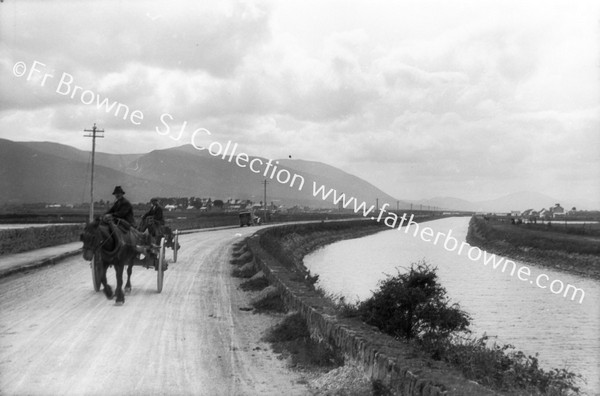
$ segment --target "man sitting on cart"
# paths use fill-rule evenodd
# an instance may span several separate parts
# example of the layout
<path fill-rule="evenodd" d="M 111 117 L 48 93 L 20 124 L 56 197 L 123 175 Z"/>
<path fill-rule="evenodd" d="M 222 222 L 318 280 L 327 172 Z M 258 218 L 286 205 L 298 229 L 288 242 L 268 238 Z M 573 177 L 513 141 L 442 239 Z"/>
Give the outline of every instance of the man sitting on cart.
<path fill-rule="evenodd" d="M 128 232 L 131 227 L 136 225 L 135 224 L 132 204 L 124 197 L 125 192 L 121 186 L 116 186 L 112 194 L 114 195 L 116 199 L 112 206 L 105 214 L 105 219 L 114 221 L 124 232 Z"/>
<path fill-rule="evenodd" d="M 163 216 L 163 211 L 161 207 L 157 198 L 151 198 L 151 207 L 142 217 L 142 221 L 139 228 L 139 232 L 144 232 L 147 228 L 155 243 L 159 244 L 160 239 L 163 235 L 163 227 L 165 223 Z"/>

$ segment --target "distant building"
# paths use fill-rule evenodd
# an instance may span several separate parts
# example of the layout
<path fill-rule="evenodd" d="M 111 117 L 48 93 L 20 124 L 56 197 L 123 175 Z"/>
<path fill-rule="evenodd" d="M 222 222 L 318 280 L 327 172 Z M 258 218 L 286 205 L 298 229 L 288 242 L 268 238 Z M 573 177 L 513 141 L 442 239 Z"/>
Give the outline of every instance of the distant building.
<path fill-rule="evenodd" d="M 554 207 L 550 209 L 553 218 L 564 216 L 566 215 L 566 213 L 563 207 L 562 208 L 558 202 Z"/>
<path fill-rule="evenodd" d="M 524 211 L 523 211 L 521 215 L 521 218 L 530 222 L 536 222 L 536 221 L 539 217 L 539 212 L 533 209 L 528 209 Z"/>

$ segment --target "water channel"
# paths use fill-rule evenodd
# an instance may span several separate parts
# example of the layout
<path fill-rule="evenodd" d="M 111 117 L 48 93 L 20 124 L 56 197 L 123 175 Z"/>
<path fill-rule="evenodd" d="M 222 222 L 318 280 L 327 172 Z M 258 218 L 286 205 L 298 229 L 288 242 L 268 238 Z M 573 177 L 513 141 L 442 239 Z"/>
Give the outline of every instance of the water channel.
<path fill-rule="evenodd" d="M 527 281 L 518 280 L 517 274 L 510 276 L 510 268 L 504 273 L 498 268 L 483 265 L 483 259 L 474 261 L 468 257 L 465 250 L 460 254 L 446 250 L 442 243 L 425 242 L 418 236 L 397 229 L 384 231 L 367 237 L 334 243 L 307 256 L 304 260 L 305 266 L 314 274 L 319 274 L 318 286 L 333 294 L 344 297 L 348 300 L 366 300 L 377 287 L 378 281 L 385 278 L 385 274 L 394 275 L 414 262 L 424 260 L 429 264 L 438 268 L 439 279 L 453 302 L 458 302 L 472 317 L 471 328 L 476 335 L 486 334 L 496 336 L 499 343 L 510 344 L 530 355 L 537 354 L 543 368 L 565 368 L 583 375 L 588 382 L 583 387 L 586 394 L 600 395 L 600 282 L 538 266 L 517 262 L 519 266 L 528 266 L 532 272 Z M 465 241 L 469 218 L 457 217 L 422 223 L 420 227 L 431 227 L 435 232 L 450 233 L 460 242 Z M 569 284 L 584 290 L 585 295 L 581 304 L 579 296 L 573 302 L 570 297 L 552 293 L 547 286 L 554 280 L 560 280 L 565 286 Z M 543 289 L 530 282 L 542 274 L 548 275 L 540 283 L 548 288 Z"/>

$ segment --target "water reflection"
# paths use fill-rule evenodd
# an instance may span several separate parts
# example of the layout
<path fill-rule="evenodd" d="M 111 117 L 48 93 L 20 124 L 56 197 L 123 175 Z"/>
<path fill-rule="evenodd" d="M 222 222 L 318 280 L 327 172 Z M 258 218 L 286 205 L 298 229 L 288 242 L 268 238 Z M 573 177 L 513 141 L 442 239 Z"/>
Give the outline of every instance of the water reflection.
<path fill-rule="evenodd" d="M 391 230 L 357 240 L 342 241 L 326 247 L 306 257 L 305 264 L 313 273 L 319 274 L 319 286 L 331 293 L 342 295 L 351 300 L 367 298 L 386 274 L 396 274 L 396 267 L 408 267 L 412 263 L 422 259 L 437 267 L 440 280 L 452 301 L 457 302 L 473 317 L 471 328 L 477 334 L 497 335 L 499 343 L 509 343 L 528 354 L 539 353 L 540 364 L 547 368 L 565 368 L 582 374 L 588 381 L 586 392 L 600 395 L 600 311 L 598 305 L 600 294 L 600 282 L 595 281 L 545 268 L 531 266 L 530 280 L 543 273 L 548 275 L 550 281 L 557 279 L 585 290 L 585 298 L 582 304 L 552 293 L 547 289 L 541 289 L 534 285 L 502 271 L 483 265 L 483 258 L 476 262 L 469 259 L 464 250 L 462 255 L 445 250 L 442 244 L 435 245 L 403 231 Z M 460 241 L 465 241 L 469 218 L 449 218 L 425 223 L 436 232 L 446 233 L 452 229 L 452 235 Z M 518 261 L 517 265 L 528 265 Z"/>

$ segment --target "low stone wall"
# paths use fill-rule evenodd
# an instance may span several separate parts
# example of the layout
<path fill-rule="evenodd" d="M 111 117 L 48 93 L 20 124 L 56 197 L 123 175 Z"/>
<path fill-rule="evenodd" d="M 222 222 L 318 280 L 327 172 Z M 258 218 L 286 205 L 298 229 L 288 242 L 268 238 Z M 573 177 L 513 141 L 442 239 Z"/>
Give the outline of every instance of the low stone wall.
<path fill-rule="evenodd" d="M 358 320 L 338 317 L 332 302 L 318 294 L 313 288 L 304 281 L 306 273 L 296 266 L 284 265 L 275 259 L 261 247 L 260 238 L 268 229 L 260 231 L 247 240 L 247 249 L 252 254 L 245 256 L 253 261 L 254 265 L 264 272 L 270 283 L 278 288 L 287 307 L 292 310 L 297 311 L 304 317 L 313 336 L 326 342 L 342 352 L 346 358 L 355 361 L 362 367 L 369 378 L 380 381 L 396 394 L 405 395 L 490 395 L 496 394 L 472 381 L 465 380 L 459 372 L 441 362 L 430 359 L 421 352 L 382 333 L 378 329 L 366 325 Z M 291 252 L 299 248 L 293 243 L 285 248 Z M 299 239 L 299 243 L 306 243 L 306 237 Z M 332 243 L 334 238 L 329 238 Z"/>
<path fill-rule="evenodd" d="M 0 230 L 0 256 L 2 255 L 18 253 L 40 248 L 58 245 L 78 241 L 84 226 L 83 224 L 71 224 L 67 225 L 53 225 L 15 229 Z"/>

